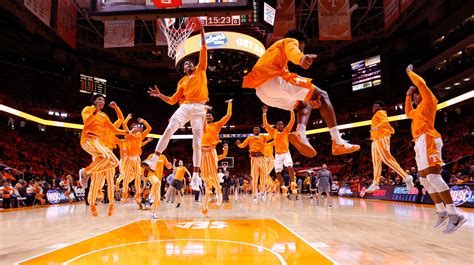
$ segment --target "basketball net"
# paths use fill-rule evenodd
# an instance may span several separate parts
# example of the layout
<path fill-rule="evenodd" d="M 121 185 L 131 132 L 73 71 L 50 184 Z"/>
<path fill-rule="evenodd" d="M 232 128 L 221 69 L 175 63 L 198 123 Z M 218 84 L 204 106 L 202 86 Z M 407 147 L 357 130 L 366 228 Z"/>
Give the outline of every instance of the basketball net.
<path fill-rule="evenodd" d="M 168 45 L 168 56 L 175 60 L 178 49 L 184 49 L 183 45 L 185 41 L 196 28 L 196 23 L 195 18 L 183 18 L 179 19 L 173 18 L 168 18 L 164 19 L 158 19 L 158 23 L 160 28 L 164 34 L 166 38 Z"/>

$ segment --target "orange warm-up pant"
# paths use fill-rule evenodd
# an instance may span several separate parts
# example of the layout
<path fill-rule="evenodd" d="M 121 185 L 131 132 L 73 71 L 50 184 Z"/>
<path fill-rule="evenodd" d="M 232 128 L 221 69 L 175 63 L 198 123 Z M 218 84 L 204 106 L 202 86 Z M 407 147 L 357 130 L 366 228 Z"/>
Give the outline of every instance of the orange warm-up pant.
<path fill-rule="evenodd" d="M 274 182 L 270 175 L 270 174 L 274 167 L 275 163 L 275 159 L 272 157 L 265 157 L 267 173 L 265 179 L 265 185 L 268 186 L 273 187 L 275 183 Z"/>
<path fill-rule="evenodd" d="M 125 162 L 125 158 L 121 158 L 119 162 L 119 171 L 120 173 L 115 183 L 116 188 L 119 189 L 120 185 L 120 182 L 124 180 L 125 176 L 124 172 Z"/>
<path fill-rule="evenodd" d="M 93 161 L 90 165 L 86 167 L 85 172 L 92 174 L 91 181 L 88 198 L 87 198 L 90 205 L 95 205 L 96 199 L 98 194 L 101 190 L 104 184 L 105 179 L 112 181 L 108 181 L 109 187 L 108 191 L 112 190 L 112 197 L 113 195 L 113 184 L 115 168 L 118 164 L 118 160 L 115 156 L 112 151 L 103 145 L 100 141 L 99 137 L 88 137 L 81 145 L 83 149 L 93 157 Z M 113 204 L 113 198 L 111 202 Z"/>
<path fill-rule="evenodd" d="M 202 147 L 201 168 L 201 177 L 204 182 L 205 186 L 206 192 L 205 196 L 203 200 L 203 208 L 207 210 L 209 203 L 209 198 L 212 194 L 212 188 L 214 187 L 217 194 L 221 194 L 221 188 L 219 180 L 217 174 L 218 162 L 218 158 L 217 153 L 215 147 Z"/>
<path fill-rule="evenodd" d="M 374 183 L 378 184 L 380 180 L 382 169 L 382 162 L 384 163 L 396 172 L 405 179 L 408 175 L 400 166 L 393 156 L 391 155 L 390 150 L 390 136 L 385 136 L 380 138 L 373 140 L 372 145 L 372 159 L 374 171 Z"/>
<path fill-rule="evenodd" d="M 140 177 L 141 171 L 141 160 L 139 156 L 127 156 L 124 160 L 124 175 L 123 190 L 124 194 L 128 194 L 128 190 L 129 184 L 133 179 L 135 182 L 135 186 L 136 192 L 135 197 L 138 201 L 140 199 L 140 195 L 141 181 Z"/>
<path fill-rule="evenodd" d="M 148 175 L 148 182 L 149 180 L 152 185 L 151 190 L 151 195 L 154 199 L 154 201 L 151 207 L 152 213 L 153 214 L 155 214 L 158 206 L 160 205 L 161 199 L 161 182 L 160 177 L 156 176 L 157 175 L 152 172 L 149 172 Z"/>
<path fill-rule="evenodd" d="M 253 196 L 257 196 L 258 191 L 263 192 L 265 191 L 265 181 L 267 174 L 267 164 L 265 158 L 266 157 L 261 156 L 259 157 L 251 157 L 251 165 L 252 187 L 252 192 Z M 259 184 L 259 180 L 260 178 L 260 182 Z"/>

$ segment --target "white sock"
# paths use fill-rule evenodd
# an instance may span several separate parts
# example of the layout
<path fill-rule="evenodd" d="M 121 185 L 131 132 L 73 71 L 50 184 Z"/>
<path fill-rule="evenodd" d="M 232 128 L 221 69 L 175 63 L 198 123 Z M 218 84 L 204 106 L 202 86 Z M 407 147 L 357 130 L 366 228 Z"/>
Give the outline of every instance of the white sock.
<path fill-rule="evenodd" d="M 455 206 L 453 205 L 455 204 L 446 204 L 446 207 L 448 214 L 454 215 L 457 214 L 457 211 Z"/>
<path fill-rule="evenodd" d="M 193 178 L 195 176 L 199 177 L 199 173 L 195 172 L 193 172 Z"/>
<path fill-rule="evenodd" d="M 302 135 L 306 135 L 306 125 L 302 124 L 298 124 L 296 128 L 296 130 L 302 134 Z"/>
<path fill-rule="evenodd" d="M 437 212 L 446 212 L 446 208 L 445 206 L 442 202 L 440 203 L 436 203 L 435 205 L 437 209 Z"/>
<path fill-rule="evenodd" d="M 337 142 L 335 143 L 340 143 L 342 140 L 341 135 L 337 127 L 337 126 L 330 128 L 329 131 L 332 139 L 333 139 Z"/>

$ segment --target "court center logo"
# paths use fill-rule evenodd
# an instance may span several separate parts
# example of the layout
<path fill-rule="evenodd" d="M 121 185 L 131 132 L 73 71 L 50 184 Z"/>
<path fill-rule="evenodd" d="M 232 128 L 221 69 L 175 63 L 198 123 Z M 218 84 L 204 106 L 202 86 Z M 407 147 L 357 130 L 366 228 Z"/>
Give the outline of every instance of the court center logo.
<path fill-rule="evenodd" d="M 178 224 L 174 226 L 178 228 L 189 229 L 221 229 L 229 226 L 228 225 L 227 223 L 222 221 L 190 221 L 188 222 L 184 222 L 178 223 Z"/>
<path fill-rule="evenodd" d="M 223 33 L 222 32 L 218 33 L 211 33 L 206 35 L 206 43 L 208 47 L 209 48 L 215 48 L 223 46 L 227 44 L 228 40 L 227 36 Z"/>
<path fill-rule="evenodd" d="M 464 185 L 465 186 L 454 186 L 450 188 L 450 192 L 454 202 L 455 206 L 458 206 L 463 204 L 468 201 L 471 197 L 471 193 L 472 193 L 469 187 Z"/>

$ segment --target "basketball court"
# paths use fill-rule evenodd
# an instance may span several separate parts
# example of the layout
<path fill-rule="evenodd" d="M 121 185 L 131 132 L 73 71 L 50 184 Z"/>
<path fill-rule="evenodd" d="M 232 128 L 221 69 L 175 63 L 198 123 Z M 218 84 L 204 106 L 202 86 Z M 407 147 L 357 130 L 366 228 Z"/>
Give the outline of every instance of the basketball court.
<path fill-rule="evenodd" d="M 299 200 L 289 199 L 279 193 L 269 193 L 260 201 L 247 194 L 231 194 L 229 202 L 219 206 L 212 202 L 206 215 L 201 212 L 201 204 L 186 194 L 179 209 L 175 204 L 162 201 L 155 218 L 151 218 L 150 206 L 140 209 L 130 199 L 125 203 L 116 202 L 114 215 L 107 217 L 107 204 L 97 203 L 98 217 L 92 217 L 90 208 L 83 203 L 64 203 L 64 195 L 58 191 L 53 205 L 0 210 L 0 264 L 233 264 L 284 265 L 351 264 L 463 265 L 474 264 L 474 210 L 467 207 L 457 208 L 469 220 L 455 233 L 447 235 L 440 229 L 433 228 L 437 215 L 434 205 L 401 201 L 413 194 L 399 186 L 401 196 L 397 197 L 392 187 L 390 196 L 383 190 L 375 192 L 380 197 L 398 198 L 387 201 L 347 197 L 343 195 L 358 196 L 347 183 L 333 199 L 333 205 L 319 204 L 306 193 L 300 193 Z M 283 36 L 282 32 L 296 25 L 296 20 L 284 21 L 285 13 L 278 17 L 277 9 L 286 12 L 295 6 L 295 1 L 275 1 L 234 0 L 212 1 L 173 0 L 161 1 L 94 0 L 90 1 L 71 1 L 69 8 L 82 14 L 81 26 L 94 34 L 104 27 L 100 37 L 81 36 L 91 43 L 79 43 L 91 50 L 99 39 L 101 48 L 108 48 L 108 55 L 123 58 L 122 64 L 126 64 L 128 50 L 135 53 L 129 56 L 140 61 L 140 69 L 163 71 L 160 82 L 166 83 L 182 73 L 186 59 L 196 60 L 201 49 L 201 37 L 197 28 L 200 23 L 206 28 L 205 40 L 209 55 L 208 80 L 210 88 L 237 87 L 231 95 L 241 94 L 241 79 L 264 53 L 268 44 Z M 352 71 L 353 91 L 381 85 L 381 56 L 377 55 L 352 64 Z M 82 124 L 47 119 L 2 104 L 0 111 L 43 125 L 40 129 L 50 126 L 79 130 L 83 128 Z M 109 83 L 92 71 L 80 75 L 80 94 L 107 94 Z M 474 95 L 471 88 L 440 100 L 439 110 L 470 100 Z M 310 17 L 319 1 L 299 1 L 302 12 L 309 17 L 298 26 L 315 23 Z M 312 48 L 328 58 L 331 45 L 339 47 L 337 41 L 351 40 L 346 31 L 331 43 Z M 229 125 L 226 132 L 218 136 L 227 142 L 253 135 L 232 131 L 234 125 Z M 177 146 L 180 141 L 193 139 L 189 126 L 180 126 L 181 132 L 171 138 Z M 361 121 L 357 118 L 340 126 L 341 130 L 369 126 L 370 120 Z M 330 129 L 321 127 L 324 120 L 317 118 L 307 135 L 327 133 Z M 355 1 L 344 1 L 347 18 L 340 24 L 350 24 L 350 14 L 358 8 Z M 239 160 L 230 155 L 218 163 L 219 167 L 234 169 Z M 380 16 L 380 11 L 371 9 L 375 1 L 363 1 L 369 3 L 363 10 L 363 18 Z M 464 188 L 460 204 L 472 202 L 471 190 L 467 186 L 456 188 L 452 193 Z M 392 122 L 406 120 L 403 111 L 389 117 Z M 120 70 L 126 80 L 136 78 L 127 70 Z M 426 7 L 426 3 L 421 7 L 413 3 L 413 15 Z M 238 66 L 227 67 L 223 65 L 224 59 Z M 339 1 L 325 1 L 334 9 Z M 162 132 L 153 131 L 152 138 L 160 138 Z M 389 37 L 393 34 L 388 25 L 384 30 Z M 160 113 L 166 121 L 172 112 Z M 110 90 L 123 91 L 118 86 L 110 85 Z M 239 108 L 244 109 L 247 105 L 241 105 L 233 111 L 239 115 Z M 328 71 L 334 71 L 335 64 L 328 66 Z M 331 55 L 336 57 L 338 49 L 334 48 Z M 321 11 L 325 4 L 320 1 Z"/>

